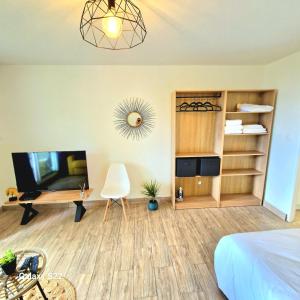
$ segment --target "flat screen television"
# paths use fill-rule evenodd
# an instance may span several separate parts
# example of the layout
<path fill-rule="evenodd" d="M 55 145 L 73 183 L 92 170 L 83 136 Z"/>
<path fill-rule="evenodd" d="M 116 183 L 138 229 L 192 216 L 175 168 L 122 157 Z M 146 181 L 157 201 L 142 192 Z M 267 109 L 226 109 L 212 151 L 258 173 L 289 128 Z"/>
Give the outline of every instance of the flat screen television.
<path fill-rule="evenodd" d="M 13 163 L 18 191 L 28 195 L 25 200 L 37 198 L 33 195 L 39 195 L 41 191 L 80 190 L 84 185 L 85 189 L 89 189 L 88 172 L 87 167 L 86 152 L 84 151 L 51 151 L 46 152 L 38 152 L 16 153 L 12 153 Z"/>

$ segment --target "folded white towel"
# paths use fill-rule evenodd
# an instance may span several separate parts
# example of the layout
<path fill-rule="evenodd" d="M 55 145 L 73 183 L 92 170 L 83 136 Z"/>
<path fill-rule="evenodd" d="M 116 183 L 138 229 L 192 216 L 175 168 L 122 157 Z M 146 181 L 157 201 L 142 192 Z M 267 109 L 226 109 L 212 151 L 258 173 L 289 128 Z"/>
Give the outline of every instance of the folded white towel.
<path fill-rule="evenodd" d="M 226 125 L 225 127 L 225 131 L 226 129 L 231 130 L 242 130 L 243 129 L 243 125 Z"/>
<path fill-rule="evenodd" d="M 243 112 L 269 112 L 273 111 L 273 106 L 268 105 L 264 105 L 250 104 L 245 103 L 243 104 L 237 104 L 237 110 Z"/>
<path fill-rule="evenodd" d="M 243 130 L 243 126 L 241 125 L 237 126 L 225 126 L 225 128 L 223 129 L 230 131 L 236 131 Z"/>
<path fill-rule="evenodd" d="M 243 133 L 262 133 L 267 132 L 266 128 L 265 128 L 260 124 L 247 124 L 249 125 L 244 125 L 243 128 Z"/>
<path fill-rule="evenodd" d="M 251 128 L 247 129 L 249 128 L 244 128 L 243 131 L 266 131 L 266 129 L 264 128 L 260 128 L 254 129 L 256 128 Z"/>
<path fill-rule="evenodd" d="M 235 120 L 226 120 L 226 125 L 242 125 L 242 120 L 237 120 L 239 119 Z"/>
<path fill-rule="evenodd" d="M 225 129 L 225 134 L 239 134 L 243 133 L 243 130 L 241 129 L 235 130 Z"/>
<path fill-rule="evenodd" d="M 243 133 L 265 133 L 268 131 L 264 128 L 262 129 L 243 129 Z"/>
<path fill-rule="evenodd" d="M 264 129 L 264 127 L 262 125 L 258 124 L 246 124 L 248 125 L 243 125 L 243 129 Z"/>
<path fill-rule="evenodd" d="M 241 131 L 239 132 L 225 132 L 225 135 L 230 135 L 239 134 L 243 134 L 243 132 Z"/>

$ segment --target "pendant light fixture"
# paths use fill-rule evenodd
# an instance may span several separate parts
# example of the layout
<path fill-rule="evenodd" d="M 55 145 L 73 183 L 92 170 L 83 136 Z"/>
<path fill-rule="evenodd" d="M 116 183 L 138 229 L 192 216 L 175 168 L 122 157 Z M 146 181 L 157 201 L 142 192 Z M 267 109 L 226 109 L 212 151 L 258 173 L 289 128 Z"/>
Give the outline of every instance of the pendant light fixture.
<path fill-rule="evenodd" d="M 147 33 L 141 12 L 138 7 L 129 0 L 88 0 L 85 4 L 81 19 L 80 30 L 83 40 L 99 48 L 115 50 L 128 49 L 132 48 L 142 43 L 145 39 Z"/>

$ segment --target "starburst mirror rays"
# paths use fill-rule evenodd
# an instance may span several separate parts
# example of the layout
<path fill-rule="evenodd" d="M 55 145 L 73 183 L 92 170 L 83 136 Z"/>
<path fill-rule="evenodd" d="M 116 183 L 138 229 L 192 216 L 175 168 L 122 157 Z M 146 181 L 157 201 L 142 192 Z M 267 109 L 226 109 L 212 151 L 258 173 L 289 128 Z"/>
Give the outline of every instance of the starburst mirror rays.
<path fill-rule="evenodd" d="M 139 98 L 131 98 L 125 100 L 121 103 L 115 108 L 114 117 L 114 121 L 115 127 L 122 135 L 128 139 L 138 140 L 149 135 L 152 130 L 154 126 L 155 115 L 153 109 L 150 105 Z"/>

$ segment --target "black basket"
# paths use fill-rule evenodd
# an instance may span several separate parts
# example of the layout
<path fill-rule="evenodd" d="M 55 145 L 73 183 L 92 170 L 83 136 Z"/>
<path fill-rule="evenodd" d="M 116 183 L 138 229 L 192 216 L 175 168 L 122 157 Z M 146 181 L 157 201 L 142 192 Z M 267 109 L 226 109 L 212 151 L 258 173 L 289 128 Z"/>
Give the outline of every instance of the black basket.
<path fill-rule="evenodd" d="M 17 262 L 16 257 L 14 260 L 6 264 L 1 266 L 2 269 L 6 275 L 12 275 L 14 272 L 15 274 Z"/>

